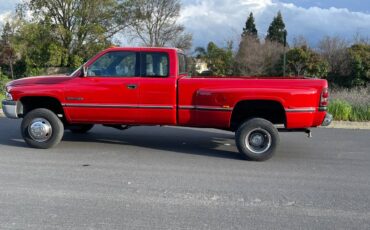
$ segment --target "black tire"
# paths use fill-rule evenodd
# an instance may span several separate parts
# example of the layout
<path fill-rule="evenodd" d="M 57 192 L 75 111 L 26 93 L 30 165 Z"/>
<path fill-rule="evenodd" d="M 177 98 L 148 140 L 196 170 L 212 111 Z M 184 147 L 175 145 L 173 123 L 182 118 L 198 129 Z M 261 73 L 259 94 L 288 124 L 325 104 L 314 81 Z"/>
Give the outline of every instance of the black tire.
<path fill-rule="evenodd" d="M 267 120 L 259 118 L 254 118 L 247 121 L 241 125 L 238 129 L 236 133 L 235 139 L 237 147 L 239 151 L 243 156 L 246 160 L 260 161 L 264 161 L 269 159 L 273 156 L 280 141 L 278 130 L 274 126 L 272 123 Z"/>
<path fill-rule="evenodd" d="M 87 132 L 91 130 L 94 126 L 93 124 L 80 124 L 76 125 L 71 125 L 67 127 L 72 133 L 81 134 L 87 133 Z"/>
<path fill-rule="evenodd" d="M 41 109 L 36 109 L 29 112 L 24 118 L 21 125 L 21 131 L 23 138 L 28 145 L 35 148 L 44 149 L 52 148 L 53 147 L 60 143 L 60 142 L 63 137 L 64 132 L 64 128 L 63 124 L 56 114 L 48 109 L 40 108 Z M 46 124 L 51 127 L 51 131 L 42 133 L 50 133 L 41 136 L 45 136 L 45 140 L 38 136 L 37 138 L 32 134 L 31 127 L 37 123 L 35 122 Z"/>

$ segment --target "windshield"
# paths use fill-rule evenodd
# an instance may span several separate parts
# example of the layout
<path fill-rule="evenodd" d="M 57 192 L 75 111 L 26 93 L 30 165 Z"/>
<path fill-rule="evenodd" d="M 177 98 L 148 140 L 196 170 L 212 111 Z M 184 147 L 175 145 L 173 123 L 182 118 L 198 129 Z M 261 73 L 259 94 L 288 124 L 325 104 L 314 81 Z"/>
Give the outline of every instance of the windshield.
<path fill-rule="evenodd" d="M 81 71 L 83 65 L 81 65 L 81 66 L 74 71 L 74 72 L 69 75 L 71 77 L 75 76 L 77 73 Z"/>
<path fill-rule="evenodd" d="M 69 75 L 71 77 L 76 76 L 78 72 L 80 72 L 82 70 L 83 66 L 85 66 L 89 61 L 89 60 L 75 70 L 74 72 Z"/>

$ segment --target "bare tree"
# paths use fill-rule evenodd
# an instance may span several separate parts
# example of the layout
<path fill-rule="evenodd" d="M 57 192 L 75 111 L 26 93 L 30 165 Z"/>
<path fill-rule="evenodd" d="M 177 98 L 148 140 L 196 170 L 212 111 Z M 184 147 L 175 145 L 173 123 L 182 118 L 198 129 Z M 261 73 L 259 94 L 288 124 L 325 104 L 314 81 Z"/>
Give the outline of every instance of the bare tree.
<path fill-rule="evenodd" d="M 307 47 L 308 49 L 309 45 L 305 37 L 301 35 L 294 37 L 293 40 L 293 47 L 296 48 Z"/>
<path fill-rule="evenodd" d="M 282 44 L 275 42 L 267 40 L 262 44 L 257 40 L 253 37 L 245 36 L 240 44 L 239 50 L 236 56 L 236 73 L 243 75 L 253 75 L 258 76 L 265 75 L 276 74 L 276 67 L 279 63 L 282 53 L 283 55 L 284 48 Z"/>
<path fill-rule="evenodd" d="M 352 39 L 354 44 L 361 44 L 370 45 L 370 37 L 361 35 L 361 33 L 357 32 L 356 33 L 353 37 L 353 39 Z"/>
<path fill-rule="evenodd" d="M 134 40 L 138 40 L 146 46 L 157 46 L 155 47 L 174 46 L 184 49 L 188 49 L 191 47 L 192 35 L 185 32 L 185 27 L 177 23 L 180 13 L 181 5 L 179 0 L 135 0 L 132 4 L 132 9 L 136 16 L 130 28 L 131 33 Z"/>
<path fill-rule="evenodd" d="M 330 72 L 334 74 L 344 75 L 348 75 L 348 68 L 343 68 L 348 65 L 348 53 L 347 49 L 349 45 L 347 41 L 342 38 L 338 37 L 333 37 L 325 36 L 319 43 L 319 52 L 324 59 L 328 62 L 329 66 L 329 72 Z"/>

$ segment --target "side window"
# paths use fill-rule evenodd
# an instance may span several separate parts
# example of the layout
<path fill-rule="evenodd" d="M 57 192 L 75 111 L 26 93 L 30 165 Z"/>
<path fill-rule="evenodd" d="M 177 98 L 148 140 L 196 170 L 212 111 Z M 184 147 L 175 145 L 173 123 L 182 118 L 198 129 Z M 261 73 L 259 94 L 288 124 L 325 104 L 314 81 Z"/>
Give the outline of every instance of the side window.
<path fill-rule="evenodd" d="M 168 77 L 169 73 L 169 60 L 168 55 L 167 53 L 155 52 L 151 53 L 144 52 L 141 56 L 141 75 L 145 77 Z"/>
<path fill-rule="evenodd" d="M 186 56 L 183 54 L 179 53 L 178 56 L 178 65 L 179 75 L 182 74 L 186 74 L 187 72 L 187 63 Z"/>
<path fill-rule="evenodd" d="M 88 76 L 105 77 L 131 77 L 138 76 L 137 65 L 137 53 L 133 52 L 123 52 L 125 51 L 119 52 L 115 51 L 111 52 L 105 54 L 97 60 L 91 65 L 89 66 L 88 71 Z"/>

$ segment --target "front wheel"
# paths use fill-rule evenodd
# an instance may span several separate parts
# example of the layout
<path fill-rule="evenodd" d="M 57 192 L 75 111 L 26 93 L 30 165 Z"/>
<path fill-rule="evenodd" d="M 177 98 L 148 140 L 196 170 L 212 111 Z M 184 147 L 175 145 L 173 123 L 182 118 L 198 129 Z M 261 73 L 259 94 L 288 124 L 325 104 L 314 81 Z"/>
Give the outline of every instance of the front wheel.
<path fill-rule="evenodd" d="M 40 108 L 30 111 L 24 118 L 21 125 L 21 132 L 24 139 L 27 144 L 32 147 L 42 149 L 46 149 L 51 148 L 57 145 L 61 140 L 63 136 L 64 132 L 64 128 L 63 124 L 60 120 L 55 113 L 47 109 Z"/>
<path fill-rule="evenodd" d="M 267 120 L 259 118 L 254 118 L 247 121 L 240 126 L 237 131 L 235 140 L 239 151 L 245 158 L 249 160 L 260 161 L 264 161 L 272 157 L 275 152 L 280 140 L 279 141 L 279 136 L 278 131 L 271 122 Z"/>

